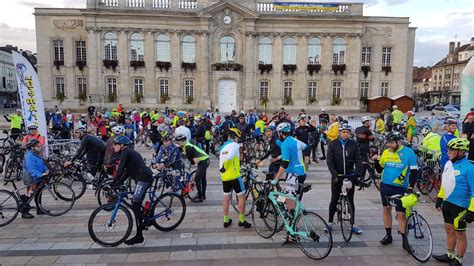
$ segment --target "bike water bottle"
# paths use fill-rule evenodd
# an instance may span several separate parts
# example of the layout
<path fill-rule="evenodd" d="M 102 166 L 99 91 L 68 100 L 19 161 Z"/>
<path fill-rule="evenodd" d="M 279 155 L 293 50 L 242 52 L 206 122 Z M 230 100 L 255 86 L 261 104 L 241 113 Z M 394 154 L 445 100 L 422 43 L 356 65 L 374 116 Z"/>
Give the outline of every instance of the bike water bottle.
<path fill-rule="evenodd" d="M 255 199 L 258 198 L 259 195 L 257 190 L 254 186 L 254 188 L 252 188 L 252 192 L 254 196 Z"/>
<path fill-rule="evenodd" d="M 143 215 L 148 215 L 151 205 L 151 202 L 150 201 L 146 201 L 143 209 Z"/>
<path fill-rule="evenodd" d="M 86 175 L 87 180 L 89 181 L 93 181 L 94 180 L 94 176 L 90 173 L 87 172 Z"/>

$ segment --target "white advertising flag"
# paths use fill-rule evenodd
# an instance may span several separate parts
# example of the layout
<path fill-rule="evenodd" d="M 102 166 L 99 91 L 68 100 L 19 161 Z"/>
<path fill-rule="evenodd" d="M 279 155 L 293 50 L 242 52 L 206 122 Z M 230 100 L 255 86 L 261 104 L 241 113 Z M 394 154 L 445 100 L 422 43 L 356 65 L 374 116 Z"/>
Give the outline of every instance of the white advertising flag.
<path fill-rule="evenodd" d="M 22 116 L 26 127 L 32 124 L 37 125 L 39 133 L 45 138 L 45 149 L 47 145 L 47 130 L 42 92 L 38 76 L 30 62 L 18 52 L 12 51 L 18 86 L 19 101 L 22 108 Z"/>

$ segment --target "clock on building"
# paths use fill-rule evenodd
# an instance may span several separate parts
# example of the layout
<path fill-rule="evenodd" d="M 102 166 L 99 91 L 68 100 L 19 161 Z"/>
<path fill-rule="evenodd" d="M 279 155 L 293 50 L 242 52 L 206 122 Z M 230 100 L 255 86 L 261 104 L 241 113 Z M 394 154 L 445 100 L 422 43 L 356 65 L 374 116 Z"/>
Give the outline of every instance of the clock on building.
<path fill-rule="evenodd" d="M 229 24 L 232 22 L 232 18 L 228 15 L 226 15 L 225 17 L 224 15 L 223 22 L 228 25 Z"/>

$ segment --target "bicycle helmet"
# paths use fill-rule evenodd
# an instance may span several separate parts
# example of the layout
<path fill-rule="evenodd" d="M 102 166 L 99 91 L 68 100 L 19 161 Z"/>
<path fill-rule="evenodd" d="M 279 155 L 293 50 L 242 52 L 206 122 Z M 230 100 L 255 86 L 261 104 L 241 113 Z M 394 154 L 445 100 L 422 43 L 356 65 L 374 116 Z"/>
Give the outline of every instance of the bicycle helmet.
<path fill-rule="evenodd" d="M 115 138 L 114 141 L 115 144 L 122 144 L 127 146 L 131 144 L 131 143 L 130 139 L 126 136 L 119 136 Z"/>
<path fill-rule="evenodd" d="M 425 136 L 432 131 L 431 127 L 427 125 L 425 125 L 422 129 L 421 131 L 424 136 Z"/>
<path fill-rule="evenodd" d="M 236 137 L 240 138 L 241 136 L 241 131 L 239 129 L 235 128 L 230 128 L 229 131 L 229 135 L 232 137 Z"/>
<path fill-rule="evenodd" d="M 276 131 L 279 132 L 289 133 L 291 130 L 291 126 L 288 122 L 284 122 L 282 123 L 281 123 L 277 126 Z"/>
<path fill-rule="evenodd" d="M 416 114 L 412 111 L 408 111 L 406 114 L 409 116 L 413 116 Z"/>
<path fill-rule="evenodd" d="M 342 123 L 339 127 L 339 131 L 347 130 L 351 132 L 352 132 L 352 129 L 350 125 L 346 123 Z"/>
<path fill-rule="evenodd" d="M 455 138 L 451 140 L 447 143 L 448 148 L 456 150 L 461 150 L 468 151 L 469 149 L 469 143 L 470 143 L 467 139 L 459 138 Z"/>
<path fill-rule="evenodd" d="M 162 124 L 157 127 L 157 130 L 161 137 L 163 138 L 170 135 L 169 128 L 166 124 Z"/>
<path fill-rule="evenodd" d="M 452 124 L 457 125 L 457 121 L 455 119 L 449 118 L 445 120 L 444 124 L 446 125 L 450 125 Z"/>
<path fill-rule="evenodd" d="M 35 124 L 30 124 L 28 127 L 29 130 L 37 130 L 38 128 L 39 127 Z"/>
<path fill-rule="evenodd" d="M 31 149 L 37 145 L 39 142 L 40 144 L 39 140 L 35 139 L 31 139 L 31 141 L 30 139 L 26 145 L 27 149 Z"/>
<path fill-rule="evenodd" d="M 87 116 L 87 114 L 81 114 L 81 118 L 86 118 Z"/>
<path fill-rule="evenodd" d="M 176 136 L 175 139 L 175 140 L 179 142 L 186 141 L 187 141 L 187 137 L 185 135 L 181 134 L 180 134 Z"/>
<path fill-rule="evenodd" d="M 403 135 L 399 132 L 393 132 L 389 134 L 386 139 L 388 141 L 398 141 L 403 140 Z"/>
<path fill-rule="evenodd" d="M 112 132 L 116 135 L 121 135 L 125 134 L 125 130 L 123 126 L 119 125 L 120 126 L 116 126 L 112 128 Z"/>
<path fill-rule="evenodd" d="M 84 134 L 87 130 L 86 126 L 79 124 L 76 126 L 75 127 L 74 131 L 79 132 L 83 132 Z"/>
<path fill-rule="evenodd" d="M 371 119 L 369 117 L 365 116 L 364 115 L 361 119 L 361 123 L 364 124 L 366 122 L 370 121 Z"/>

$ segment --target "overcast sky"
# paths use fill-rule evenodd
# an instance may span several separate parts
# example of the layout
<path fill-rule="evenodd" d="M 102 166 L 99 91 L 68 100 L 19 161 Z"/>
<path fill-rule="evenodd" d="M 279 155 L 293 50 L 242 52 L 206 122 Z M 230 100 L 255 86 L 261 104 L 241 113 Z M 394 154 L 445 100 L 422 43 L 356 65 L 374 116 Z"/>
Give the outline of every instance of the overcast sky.
<path fill-rule="evenodd" d="M 360 1 L 348 0 L 340 2 L 365 2 L 364 15 L 373 16 L 395 16 L 410 17 L 411 26 L 418 28 L 416 34 L 415 59 L 414 66 L 420 66 L 433 65 L 446 55 L 449 41 L 459 41 L 463 44 L 468 43 L 474 35 L 474 7 L 473 0 L 364 0 Z M 34 7 L 85 7 L 85 0 L 0 0 L 0 45 L 12 44 L 21 48 L 36 51 L 35 35 Z M 289 2 L 317 2 L 309 0 L 288 0 Z M 329 1 L 316 1 L 320 3 Z"/>

